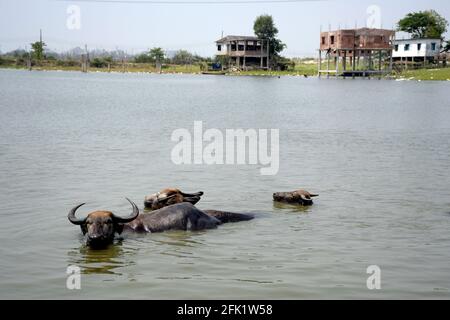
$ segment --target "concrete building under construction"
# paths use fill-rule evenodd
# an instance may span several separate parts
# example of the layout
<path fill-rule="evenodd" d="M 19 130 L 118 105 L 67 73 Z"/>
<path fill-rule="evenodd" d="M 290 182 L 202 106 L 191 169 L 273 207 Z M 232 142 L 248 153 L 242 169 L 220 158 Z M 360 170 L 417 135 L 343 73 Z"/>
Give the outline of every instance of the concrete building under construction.
<path fill-rule="evenodd" d="M 379 75 L 392 70 L 392 60 L 393 42 L 395 35 L 395 30 L 364 28 L 357 29 L 345 29 L 325 32 L 321 32 L 320 37 L 319 62 L 318 72 L 320 76 L 324 74 L 328 76 L 333 75 L 337 77 L 340 76 L 364 76 Z"/>

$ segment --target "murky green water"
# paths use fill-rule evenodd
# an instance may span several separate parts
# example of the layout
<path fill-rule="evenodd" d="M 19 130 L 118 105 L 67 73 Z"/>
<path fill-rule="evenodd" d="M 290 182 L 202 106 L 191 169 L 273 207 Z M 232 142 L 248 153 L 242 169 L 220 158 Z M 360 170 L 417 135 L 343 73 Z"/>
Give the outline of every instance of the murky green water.
<path fill-rule="evenodd" d="M 226 77 L 177 75 L 99 74 L 12 71 L 0 70 L 0 257 L 0 298 L 190 298 L 268 298 L 272 299 L 353 298 L 450 298 L 450 125 L 449 82 L 429 83 L 358 80 L 343 81 L 295 78 Z M 252 212 L 258 217 L 251 222 L 223 225 L 217 230 L 139 235 L 129 234 L 106 251 L 92 251 L 84 247 L 79 229 L 69 223 L 66 216 L 69 209 L 80 202 L 88 202 L 80 214 L 99 209 L 109 209 L 124 215 L 130 211 L 125 195 L 142 205 L 143 196 L 169 186 L 176 186 L 187 191 L 205 191 L 199 207 Z M 238 166 L 174 165 L 170 159 L 172 131 L 178 128 L 192 129 L 195 120 L 202 120 L 206 128 L 278 128 L 280 132 L 280 171 L 276 176 L 260 176 L 259 166 Z M 271 199 L 272 192 L 303 188 L 321 194 L 314 206 L 308 209 L 274 206 Z M 66 267 L 76 264 L 82 268 L 81 290 L 67 290 L 66 285 Z M 369 291 L 366 286 L 366 267 L 377 264 L 381 269 L 381 290 Z"/>

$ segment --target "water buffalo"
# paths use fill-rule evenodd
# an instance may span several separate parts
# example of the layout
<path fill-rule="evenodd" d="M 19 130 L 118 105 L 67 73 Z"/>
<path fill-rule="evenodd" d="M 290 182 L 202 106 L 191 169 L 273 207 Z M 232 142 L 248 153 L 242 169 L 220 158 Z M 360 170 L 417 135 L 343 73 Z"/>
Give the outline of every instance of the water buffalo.
<path fill-rule="evenodd" d="M 145 197 L 144 202 L 145 207 L 152 210 L 159 209 L 169 206 L 173 204 L 182 203 L 190 203 L 194 205 L 199 201 L 201 197 L 204 193 L 201 191 L 194 193 L 185 193 L 180 190 L 176 188 L 167 188 L 158 192 Z M 253 219 L 253 216 L 245 214 L 236 213 L 216 210 L 203 210 L 203 212 L 210 216 L 214 217 L 219 220 L 223 223 L 244 221 Z"/>
<path fill-rule="evenodd" d="M 139 214 L 139 210 L 136 205 L 131 200 L 127 199 L 132 204 L 133 212 L 129 217 L 121 218 L 108 211 L 97 211 L 90 213 L 85 219 L 79 219 L 75 217 L 75 211 L 85 203 L 79 205 L 70 210 L 68 217 L 70 222 L 76 225 L 80 225 L 83 234 L 87 234 L 87 239 L 86 244 L 92 247 L 97 248 L 104 247 L 113 242 L 115 233 L 121 234 L 123 230 L 127 230 L 135 232 L 161 232 L 169 230 L 197 230 L 212 229 L 223 223 L 249 220 L 253 219 L 253 216 L 241 214 L 211 210 L 212 214 L 198 209 L 192 204 L 188 202 L 182 202 L 167 206 L 150 212 Z"/>
<path fill-rule="evenodd" d="M 313 205 L 313 199 L 311 198 L 319 196 L 317 195 L 319 194 L 312 194 L 307 191 L 303 190 L 295 190 L 297 191 L 287 192 L 277 192 L 273 194 L 273 200 L 277 202 L 282 202 L 292 204 L 296 204 L 305 206 L 309 206 Z"/>
<path fill-rule="evenodd" d="M 190 203 L 194 205 L 198 202 L 203 194 L 203 192 L 201 191 L 194 193 L 185 193 L 175 188 L 167 188 L 158 192 L 145 197 L 144 204 L 145 208 L 153 210 L 159 209 L 173 204 L 179 203 L 186 202 Z"/>
<path fill-rule="evenodd" d="M 136 219 L 139 214 L 139 210 L 135 203 L 126 198 L 132 206 L 133 211 L 129 217 L 123 218 L 119 217 L 108 211 L 95 211 L 89 214 L 85 219 L 77 219 L 75 215 L 76 210 L 85 204 L 85 203 L 76 206 L 69 211 L 68 218 L 70 222 L 81 227 L 83 235 L 87 235 L 86 244 L 92 247 L 102 247 L 110 243 L 114 240 L 115 233 L 121 234 L 126 224 Z"/>

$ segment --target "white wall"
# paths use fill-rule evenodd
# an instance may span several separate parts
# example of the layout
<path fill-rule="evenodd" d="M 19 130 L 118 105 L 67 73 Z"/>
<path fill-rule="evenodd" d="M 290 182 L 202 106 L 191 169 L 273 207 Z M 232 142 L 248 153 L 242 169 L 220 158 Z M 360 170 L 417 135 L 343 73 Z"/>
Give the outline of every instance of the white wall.
<path fill-rule="evenodd" d="M 398 52 L 394 49 L 393 53 L 393 57 L 431 57 L 439 54 L 440 50 L 440 39 L 412 39 L 410 40 L 401 40 L 403 41 L 398 40 L 394 41 L 394 46 L 398 45 Z M 435 50 L 432 50 L 432 43 L 436 43 Z M 407 52 L 405 49 L 407 44 L 409 44 L 409 49 Z M 418 44 L 421 44 L 421 48 L 422 49 L 418 50 Z"/>

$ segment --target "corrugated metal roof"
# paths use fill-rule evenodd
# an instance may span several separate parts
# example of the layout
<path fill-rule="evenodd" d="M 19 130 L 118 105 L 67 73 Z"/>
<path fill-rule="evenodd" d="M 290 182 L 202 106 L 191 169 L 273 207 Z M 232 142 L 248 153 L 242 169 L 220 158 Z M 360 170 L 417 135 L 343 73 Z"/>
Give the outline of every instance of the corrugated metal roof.
<path fill-rule="evenodd" d="M 220 43 L 232 41 L 242 41 L 249 40 L 253 41 L 262 40 L 255 36 L 244 36 L 228 35 L 216 41 L 216 43 Z"/>

